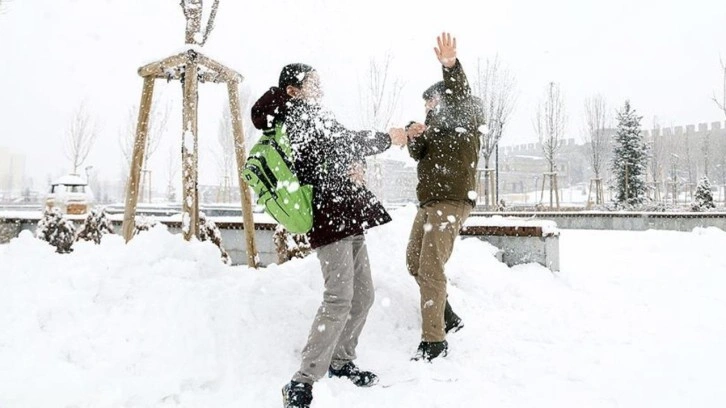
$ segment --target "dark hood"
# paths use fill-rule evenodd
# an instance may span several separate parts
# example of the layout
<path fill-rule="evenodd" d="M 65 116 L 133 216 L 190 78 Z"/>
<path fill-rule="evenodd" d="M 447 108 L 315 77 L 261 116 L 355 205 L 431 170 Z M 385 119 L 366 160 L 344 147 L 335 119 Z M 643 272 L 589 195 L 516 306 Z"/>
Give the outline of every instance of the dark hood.
<path fill-rule="evenodd" d="M 259 98 L 251 108 L 251 117 L 255 128 L 262 130 L 273 128 L 275 124 L 284 122 L 285 116 L 287 109 L 287 104 L 291 98 L 284 90 L 278 87 L 272 87 Z"/>

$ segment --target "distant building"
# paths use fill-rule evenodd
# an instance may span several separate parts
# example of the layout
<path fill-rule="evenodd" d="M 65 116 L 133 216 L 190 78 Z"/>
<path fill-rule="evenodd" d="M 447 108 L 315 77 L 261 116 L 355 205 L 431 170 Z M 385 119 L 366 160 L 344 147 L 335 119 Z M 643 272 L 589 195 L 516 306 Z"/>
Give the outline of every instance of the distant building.
<path fill-rule="evenodd" d="M 16 153 L 5 147 L 0 147 L 0 201 L 8 201 L 22 196 L 22 192 L 26 177 L 25 170 L 26 160 L 25 155 Z"/>

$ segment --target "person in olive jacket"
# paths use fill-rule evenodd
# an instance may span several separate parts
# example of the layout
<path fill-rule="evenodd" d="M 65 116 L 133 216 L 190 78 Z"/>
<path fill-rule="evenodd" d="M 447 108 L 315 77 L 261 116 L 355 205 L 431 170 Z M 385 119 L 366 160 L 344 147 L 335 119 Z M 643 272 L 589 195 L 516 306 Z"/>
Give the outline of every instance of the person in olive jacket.
<path fill-rule="evenodd" d="M 354 363 L 358 340 L 375 297 L 364 233 L 367 229 L 390 222 L 391 218 L 377 198 L 368 190 L 363 182 L 362 164 L 366 156 L 382 153 L 393 144 L 406 145 L 406 132 L 401 128 L 392 129 L 387 133 L 368 131 L 351 131 L 338 122 L 333 115 L 318 103 L 322 95 L 318 73 L 310 66 L 303 64 L 289 64 L 282 69 L 278 86 L 271 89 L 253 106 L 252 113 L 254 124 L 261 128 L 270 128 L 279 123 L 284 125 L 294 154 L 294 170 L 301 183 L 313 186 L 313 227 L 307 235 L 312 248 L 316 250 L 324 280 L 323 301 L 312 324 L 306 344 L 302 351 L 302 361 L 299 369 L 283 389 L 284 406 L 292 408 L 307 408 L 312 400 L 312 384 L 326 375 L 349 378 L 356 386 L 366 387 L 376 384 L 377 377 L 373 372 L 360 370 Z"/>
<path fill-rule="evenodd" d="M 420 289 L 420 303 L 422 319 L 422 339 L 414 359 L 430 360 L 447 355 L 446 333 L 460 329 L 463 325 L 461 320 L 452 310 L 447 299 L 447 280 L 443 267 L 452 253 L 454 243 L 461 228 L 476 203 L 476 175 L 480 146 L 480 132 L 485 130 L 480 101 L 471 95 L 471 89 L 456 53 L 456 39 L 446 32 L 437 39 L 438 45 L 434 50 L 442 66 L 444 80 L 435 84 L 423 93 L 427 112 L 425 124 L 412 122 L 407 128 L 408 148 L 411 157 L 417 161 L 417 196 L 420 203 L 411 231 L 406 254 L 406 262 L 409 273 L 415 277 Z"/>

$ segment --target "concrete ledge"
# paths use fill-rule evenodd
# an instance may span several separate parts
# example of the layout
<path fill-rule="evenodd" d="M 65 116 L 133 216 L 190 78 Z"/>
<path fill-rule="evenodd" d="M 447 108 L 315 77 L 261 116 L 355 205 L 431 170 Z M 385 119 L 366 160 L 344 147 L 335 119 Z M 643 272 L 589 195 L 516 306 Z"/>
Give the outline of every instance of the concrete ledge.
<path fill-rule="evenodd" d="M 488 218 L 480 217 L 476 219 L 469 218 L 461 232 L 462 237 L 472 237 L 487 242 L 501 250 L 500 260 L 509 266 L 530 263 L 537 263 L 546 267 L 556 273 L 560 268 L 559 245 L 559 233 L 554 222 L 548 221 L 526 221 L 519 219 L 508 219 L 500 217 Z"/>

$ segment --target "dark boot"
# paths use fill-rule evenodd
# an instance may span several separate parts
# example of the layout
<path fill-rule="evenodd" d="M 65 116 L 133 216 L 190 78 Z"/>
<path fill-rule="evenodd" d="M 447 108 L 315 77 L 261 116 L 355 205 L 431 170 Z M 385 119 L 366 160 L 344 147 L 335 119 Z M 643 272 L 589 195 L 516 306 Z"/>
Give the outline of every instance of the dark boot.
<path fill-rule="evenodd" d="M 445 306 L 444 316 L 445 324 L 445 331 L 447 334 L 454 333 L 465 327 L 460 317 L 455 313 L 447 300 Z"/>
<path fill-rule="evenodd" d="M 312 401 L 312 385 L 310 384 L 292 381 L 285 385 L 282 390 L 284 408 L 309 408 Z"/>
<path fill-rule="evenodd" d="M 448 353 L 448 344 L 445 340 L 441 342 L 426 342 L 422 341 L 419 345 L 416 353 L 412 360 L 417 361 L 421 360 L 430 362 L 432 360 L 438 357 L 445 357 Z"/>
<path fill-rule="evenodd" d="M 338 377 L 350 379 L 356 386 L 363 387 L 369 387 L 375 385 L 378 381 L 378 376 L 369 371 L 361 371 L 351 360 L 339 369 L 335 369 L 331 366 L 328 371 L 329 377 Z"/>

